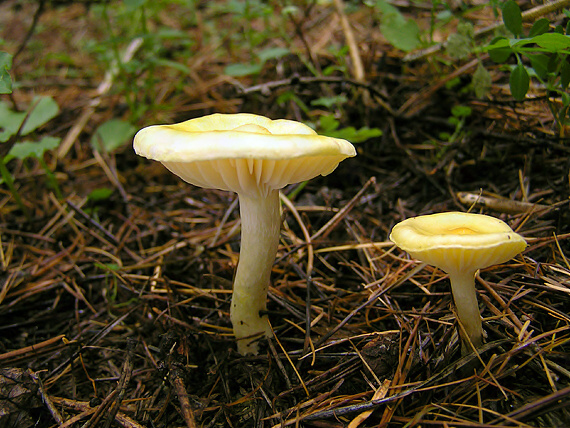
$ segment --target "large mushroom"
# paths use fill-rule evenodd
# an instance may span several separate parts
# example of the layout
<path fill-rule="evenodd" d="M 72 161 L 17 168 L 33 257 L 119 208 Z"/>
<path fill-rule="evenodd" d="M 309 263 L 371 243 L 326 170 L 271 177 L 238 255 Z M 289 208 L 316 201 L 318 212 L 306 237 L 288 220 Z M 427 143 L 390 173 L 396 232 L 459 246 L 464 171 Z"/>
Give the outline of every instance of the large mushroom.
<path fill-rule="evenodd" d="M 390 240 L 413 257 L 441 269 L 449 275 L 457 316 L 466 333 L 468 339 L 463 336 L 462 349 L 463 355 L 470 352 L 469 340 L 476 348 L 482 344 L 482 323 L 478 305 L 474 278 L 477 270 L 508 261 L 526 248 L 526 241 L 501 220 L 486 215 L 456 212 L 449 212 L 415 217 L 407 219 L 395 225 L 390 233 Z"/>
<path fill-rule="evenodd" d="M 258 354 L 257 339 L 262 336 L 271 337 L 272 332 L 266 315 L 260 315 L 266 308 L 266 301 L 271 271 L 278 245 L 281 221 L 279 197 L 279 190 L 287 185 L 331 173 L 341 161 L 356 154 L 354 147 L 347 141 L 318 135 L 310 127 L 298 122 L 287 120 L 272 120 L 262 116 L 244 113 L 240 114 L 214 114 L 172 125 L 156 125 L 147 127 L 139 131 L 134 138 L 134 149 L 137 154 L 163 163 L 165 167 L 185 181 L 199 187 L 235 191 L 239 198 L 241 221 L 241 243 L 240 256 L 234 280 L 230 316 L 235 336 L 238 342 L 238 352 L 242 354 Z"/>

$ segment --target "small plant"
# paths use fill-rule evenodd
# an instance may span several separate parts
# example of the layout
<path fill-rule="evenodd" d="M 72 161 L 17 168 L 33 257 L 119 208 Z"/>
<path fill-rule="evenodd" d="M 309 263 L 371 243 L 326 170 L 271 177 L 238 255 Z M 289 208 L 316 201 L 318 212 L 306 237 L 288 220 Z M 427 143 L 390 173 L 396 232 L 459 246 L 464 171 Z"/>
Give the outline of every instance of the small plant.
<path fill-rule="evenodd" d="M 353 143 L 358 143 L 363 142 L 371 138 L 381 136 L 382 132 L 381 129 L 364 127 L 357 129 L 351 126 L 339 129 L 340 122 L 332 115 L 324 115 L 319 118 L 319 124 L 318 128 L 320 133 L 329 137 L 345 139 Z"/>
<path fill-rule="evenodd" d="M 567 91 L 570 80 L 570 63 L 567 58 L 570 53 L 570 22 L 565 29 L 559 26 L 553 28 L 550 22 L 545 18 L 538 19 L 532 26 L 525 38 L 522 22 L 521 10 L 515 1 L 509 0 L 502 7 L 503 22 L 507 30 L 512 34 L 513 38 L 508 38 L 503 36 L 495 38 L 484 50 L 488 52 L 492 60 L 498 63 L 506 63 L 513 54 L 517 63 L 509 67 L 510 72 L 509 85 L 512 96 L 517 100 L 524 100 L 529 89 L 531 77 L 536 78 L 546 89 L 548 96 L 548 105 L 556 121 L 561 135 L 564 131 L 564 127 L 570 123 L 568 116 L 570 105 L 570 96 Z M 559 96 L 561 103 L 555 101 Z"/>
<path fill-rule="evenodd" d="M 45 152 L 56 148 L 60 142 L 60 138 L 45 136 L 36 142 L 30 141 L 18 141 L 20 137 L 28 135 L 48 122 L 58 114 L 59 108 L 56 102 L 50 97 L 37 97 L 26 112 L 15 112 L 4 102 L 0 102 L 0 143 L 11 147 L 5 156 L 0 156 L 0 173 L 4 182 L 22 211 L 28 216 L 29 214 L 16 188 L 13 177 L 6 165 L 12 159 L 26 160 L 32 158 L 37 159 L 44 170 L 48 180 L 48 184 L 59 198 L 61 194 L 55 176 L 46 163 L 43 157 Z"/>
<path fill-rule="evenodd" d="M 448 118 L 448 123 L 455 127 L 453 133 L 443 132 L 439 133 L 439 138 L 446 141 L 451 143 L 459 140 L 464 130 L 464 126 L 467 118 L 472 115 L 472 110 L 470 107 L 462 105 L 457 105 L 452 107 L 451 112 L 451 117 Z"/>
<path fill-rule="evenodd" d="M 131 123 L 118 119 L 112 119 L 101 124 L 94 133 L 91 140 L 91 144 L 94 149 L 105 152 L 111 152 L 120 147 L 131 140 L 135 133 L 136 129 Z"/>
<path fill-rule="evenodd" d="M 374 1 L 367 1 L 366 4 L 373 7 L 379 14 L 381 34 L 385 37 L 387 41 L 395 47 L 403 51 L 409 52 L 419 47 L 421 43 L 420 38 L 420 30 L 417 23 L 414 20 L 405 18 L 400 11 L 386 0 L 378 0 Z"/>
<path fill-rule="evenodd" d="M 150 25 L 154 17 L 160 13 L 161 7 L 160 2 L 152 2 L 148 0 L 126 0 L 122 2 L 104 2 L 94 5 L 92 9 L 107 36 L 104 40 L 92 40 L 87 43 L 86 48 L 104 64 L 107 73 L 111 72 L 116 75 L 118 89 L 124 96 L 134 122 L 144 115 L 148 109 L 156 108 L 152 101 L 156 98 L 159 70 L 167 70 L 166 74 L 171 82 L 184 82 L 180 75 L 187 76 L 191 72 L 183 60 L 194 43 L 185 32 L 162 25 L 152 29 Z M 132 50 L 131 55 L 125 55 L 128 50 Z"/>
<path fill-rule="evenodd" d="M 224 74 L 235 77 L 239 77 L 258 74 L 262 71 L 264 64 L 268 61 L 274 59 L 278 59 L 290 53 L 289 49 L 280 47 L 270 47 L 262 50 L 254 54 L 255 59 L 251 62 L 243 63 L 236 63 L 227 65 L 224 69 Z"/>

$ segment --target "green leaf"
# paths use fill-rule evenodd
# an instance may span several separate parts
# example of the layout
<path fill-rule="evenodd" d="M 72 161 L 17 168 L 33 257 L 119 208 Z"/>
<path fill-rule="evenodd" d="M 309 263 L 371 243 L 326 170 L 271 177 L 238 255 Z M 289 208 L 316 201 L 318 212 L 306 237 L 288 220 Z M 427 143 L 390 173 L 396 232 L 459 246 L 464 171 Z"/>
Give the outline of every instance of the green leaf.
<path fill-rule="evenodd" d="M 503 21 L 507 30 L 511 32 L 515 36 L 519 36 L 522 32 L 522 14 L 520 9 L 517 3 L 513 0 L 509 0 L 503 5 L 502 12 Z"/>
<path fill-rule="evenodd" d="M 102 188 L 98 188 L 89 193 L 88 197 L 87 195 L 89 201 L 95 203 L 106 200 L 113 194 L 114 190 L 111 188 L 104 187 Z"/>
<path fill-rule="evenodd" d="M 382 135 L 382 131 L 377 128 L 372 128 L 364 127 L 357 129 L 353 127 L 349 127 L 338 129 L 339 125 L 339 121 L 332 115 L 324 115 L 319 118 L 319 125 L 320 133 L 329 137 L 345 139 L 353 143 L 358 143 L 363 142 L 371 138 L 377 137 Z"/>
<path fill-rule="evenodd" d="M 106 122 L 105 122 L 98 127 L 94 133 L 91 140 L 91 146 L 97 150 L 100 150 L 102 145 L 105 151 L 110 152 L 116 149 L 124 144 L 132 138 L 136 130 L 134 126 L 128 122 L 118 119 L 112 119 Z"/>
<path fill-rule="evenodd" d="M 463 21 L 458 23 L 457 27 L 457 31 L 458 33 L 470 38 L 471 39 L 473 39 L 475 34 L 474 32 L 474 28 L 472 23 L 465 21 Z"/>
<path fill-rule="evenodd" d="M 570 37 L 562 34 L 556 33 L 545 33 L 532 38 L 531 41 L 539 46 L 552 52 L 558 52 L 562 50 L 570 48 Z"/>
<path fill-rule="evenodd" d="M 493 40 L 490 45 L 486 48 L 492 61 L 499 63 L 504 63 L 510 56 L 512 52 L 508 39 L 501 37 Z"/>
<path fill-rule="evenodd" d="M 489 92 L 491 88 L 492 84 L 492 79 L 490 74 L 488 70 L 484 67 L 482 63 L 479 63 L 476 70 L 473 75 L 472 80 L 473 89 L 475 94 L 478 98 L 482 98 L 486 96 Z"/>
<path fill-rule="evenodd" d="M 176 39 L 180 39 L 185 42 L 188 36 L 186 32 L 173 28 L 164 27 L 152 32 L 153 33 L 147 37 L 150 39 L 156 37 L 162 40 Z"/>
<path fill-rule="evenodd" d="M 408 52 L 414 50 L 420 45 L 419 32 L 419 28 L 416 22 L 412 20 L 408 20 L 400 24 L 390 19 L 380 27 L 383 35 L 394 47 L 403 51 Z"/>
<path fill-rule="evenodd" d="M 258 74 L 262 69 L 263 65 L 261 64 L 255 64 L 242 63 L 238 64 L 230 64 L 224 68 L 224 74 L 235 77 L 241 77 L 254 74 Z"/>
<path fill-rule="evenodd" d="M 347 100 L 346 96 L 342 95 L 337 95 L 339 96 L 326 97 L 322 97 L 311 101 L 311 105 L 316 106 L 322 106 L 328 109 L 329 109 L 334 106 L 337 105 L 343 104 L 347 102 Z"/>
<path fill-rule="evenodd" d="M 453 105 L 451 112 L 454 117 L 461 118 L 468 117 L 471 115 L 472 111 L 471 107 L 460 105 L 455 105 L 454 107 Z"/>
<path fill-rule="evenodd" d="M 414 20 L 407 19 L 400 13 L 398 9 L 384 0 L 379 0 L 376 5 L 381 12 L 381 20 L 380 29 L 383 36 L 387 39 L 390 44 L 399 49 L 407 52 L 413 50 L 419 46 L 420 42 L 419 36 L 420 32 L 418 25 Z"/>
<path fill-rule="evenodd" d="M 511 93 L 516 100 L 524 100 L 529 88 L 529 77 L 528 73 L 526 69 L 523 64 L 518 64 L 512 71 L 510 76 L 509 83 Z"/>
<path fill-rule="evenodd" d="M 262 64 L 269 60 L 273 59 L 277 59 L 289 54 L 290 50 L 286 48 L 282 47 L 273 47 L 264 49 L 257 53 L 257 56 Z"/>
<path fill-rule="evenodd" d="M 323 134 L 330 137 L 344 139 L 349 141 L 353 143 L 358 143 L 363 142 L 371 138 L 377 137 L 382 135 L 382 131 L 380 129 L 374 128 L 363 127 L 357 130 L 353 127 L 346 127 L 336 131 L 332 131 L 324 133 Z"/>
<path fill-rule="evenodd" d="M 163 66 L 169 68 L 177 70 L 186 75 L 190 74 L 191 71 L 190 68 L 179 62 L 174 61 L 162 58 L 161 58 L 156 57 L 149 60 L 153 62 L 153 63 L 159 66 Z"/>
<path fill-rule="evenodd" d="M 549 20 L 545 18 L 541 18 L 534 23 L 529 33 L 529 37 L 534 37 L 545 33 L 549 31 L 550 24 Z"/>
<path fill-rule="evenodd" d="M 447 119 L 447 122 L 452 125 L 457 127 L 461 123 L 459 119 L 457 117 L 453 116 Z"/>
<path fill-rule="evenodd" d="M 309 107 L 307 106 L 295 92 L 296 91 L 288 90 L 281 94 L 277 97 L 276 101 L 279 106 L 283 106 L 289 102 L 295 103 L 297 107 L 299 107 L 304 113 L 308 115 L 310 111 Z"/>
<path fill-rule="evenodd" d="M 30 157 L 41 158 L 47 150 L 52 150 L 58 147 L 62 139 L 49 136 L 45 136 L 38 142 L 25 141 L 14 144 L 5 159 L 6 162 L 14 158 L 22 160 Z"/>
<path fill-rule="evenodd" d="M 560 83 L 561 89 L 566 90 L 570 83 L 570 64 L 568 60 L 564 60 L 561 66 L 560 71 Z"/>
<path fill-rule="evenodd" d="M 284 15 L 295 15 L 299 12 L 299 8 L 297 6 L 291 5 L 290 5 L 283 7 L 281 10 L 281 14 Z"/>
<path fill-rule="evenodd" d="M 471 54 L 472 50 L 472 39 L 464 34 L 458 33 L 453 33 L 448 36 L 446 47 L 446 52 L 450 58 L 459 60 L 467 58 Z"/>
<path fill-rule="evenodd" d="M 148 0 L 123 0 L 125 5 L 127 9 L 128 10 L 132 11 L 146 4 Z"/>
<path fill-rule="evenodd" d="M 0 142 L 6 141 L 12 136 L 16 134 L 20 128 L 24 120 L 26 121 L 20 134 L 25 136 L 46 123 L 58 114 L 59 108 L 56 102 L 50 97 L 36 97 L 32 102 L 31 107 L 32 109 L 29 115 L 25 112 L 15 112 L 4 102 L 0 102 Z"/>
<path fill-rule="evenodd" d="M 536 74 L 540 79 L 547 79 L 550 58 L 548 55 L 542 54 L 527 54 L 527 55 Z"/>
<path fill-rule="evenodd" d="M 0 142 L 4 142 L 8 140 L 12 135 L 16 134 L 21 124 L 24 119 L 26 114 L 22 112 L 15 112 L 10 109 L 9 105 L 5 102 L 0 101 Z"/>
<path fill-rule="evenodd" d="M 105 271 L 118 271 L 120 270 L 120 266 L 118 264 L 114 263 L 106 263 L 94 262 L 93 265 L 98 268 Z"/>
<path fill-rule="evenodd" d="M 12 94 L 12 81 L 11 76 L 9 72 L 11 68 L 12 64 L 12 55 L 5 52 L 0 52 L 0 94 Z"/>
<path fill-rule="evenodd" d="M 59 113 L 59 108 L 56 102 L 51 97 L 46 96 L 42 97 L 37 97 L 33 99 L 32 106 L 33 110 L 29 114 L 22 130 L 21 135 L 26 135 L 47 123 Z"/>
<path fill-rule="evenodd" d="M 320 129 L 322 133 L 326 133 L 335 131 L 338 127 L 340 123 L 337 119 L 335 119 L 333 115 L 324 115 L 319 118 L 319 121 Z"/>

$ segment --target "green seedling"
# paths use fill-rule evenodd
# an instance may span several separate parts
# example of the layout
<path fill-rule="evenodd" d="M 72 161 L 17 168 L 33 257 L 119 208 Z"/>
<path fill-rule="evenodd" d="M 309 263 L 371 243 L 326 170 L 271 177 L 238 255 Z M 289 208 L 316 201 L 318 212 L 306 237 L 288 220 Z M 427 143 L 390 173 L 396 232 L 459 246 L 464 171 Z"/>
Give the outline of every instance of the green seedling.
<path fill-rule="evenodd" d="M 366 4 L 373 7 L 379 13 L 380 23 L 380 29 L 381 33 L 387 40 L 391 44 L 395 47 L 403 51 L 408 52 L 413 50 L 419 47 L 421 43 L 420 38 L 420 30 L 416 21 L 407 18 L 394 6 L 386 0 L 378 0 L 374 1 L 368 1 Z"/>
<path fill-rule="evenodd" d="M 455 127 L 453 133 L 443 132 L 439 133 L 439 138 L 448 142 L 451 143 L 455 142 L 459 140 L 463 134 L 465 123 L 468 117 L 470 117 L 472 113 L 472 109 L 470 107 L 461 105 L 457 105 L 452 107 L 451 111 L 451 115 L 448 119 L 448 123 Z"/>
<path fill-rule="evenodd" d="M 24 161 L 27 159 L 37 159 L 39 163 L 44 170 L 48 181 L 48 185 L 54 192 L 58 199 L 62 199 L 62 195 L 54 173 L 45 162 L 44 155 L 46 151 L 56 149 L 59 145 L 62 139 L 49 136 L 43 136 L 39 142 L 23 141 L 15 144 L 11 149 L 3 161 L 7 163 L 12 159 L 16 158 Z"/>
<path fill-rule="evenodd" d="M 377 128 L 364 127 L 357 129 L 351 126 L 339 129 L 340 123 L 333 115 L 324 115 L 319 118 L 319 132 L 324 135 L 335 138 L 345 139 L 353 143 L 360 143 L 372 138 L 377 137 L 382 135 L 382 131 Z"/>
<path fill-rule="evenodd" d="M 102 40 L 90 40 L 85 47 L 104 64 L 106 72 L 113 74 L 117 88 L 124 96 L 134 122 L 151 109 L 158 108 L 152 102 L 157 98 L 158 76 L 167 74 L 169 80 L 182 88 L 184 80 L 181 76 L 188 76 L 192 71 L 184 63 L 194 43 L 186 32 L 165 26 L 156 18 L 163 10 L 162 3 L 145 0 L 128 0 L 123 2 L 105 2 L 93 6 L 93 11 L 108 36 Z M 193 2 L 188 2 L 187 6 L 191 11 Z M 151 27 L 153 23 L 158 23 L 155 28 Z"/>
<path fill-rule="evenodd" d="M 94 149 L 105 152 L 111 152 L 120 147 L 126 143 L 131 141 L 137 129 L 130 123 L 119 119 L 112 119 L 105 122 L 98 127 L 91 138 L 91 144 Z"/>
<path fill-rule="evenodd" d="M 60 143 L 60 139 L 52 137 L 45 136 L 38 142 L 23 141 L 19 142 L 20 137 L 28 135 L 47 123 L 58 114 L 59 108 L 56 102 L 50 97 L 36 97 L 26 112 L 14 112 L 6 102 L 0 102 L 0 144 L 10 147 L 7 154 L 0 156 L 0 173 L 4 182 L 7 186 L 18 205 L 25 215 L 30 216 L 15 185 L 13 177 L 6 166 L 9 161 L 16 158 L 22 160 L 30 158 L 37 158 L 40 164 L 44 168 L 50 186 L 59 198 L 61 195 L 56 178 L 43 159 L 45 151 L 53 149 Z"/>
<path fill-rule="evenodd" d="M 570 23 L 565 29 L 560 26 L 554 27 L 547 18 L 537 19 L 527 32 L 523 25 L 523 14 L 515 1 L 508 0 L 501 7 L 504 34 L 496 37 L 486 46 L 477 46 L 472 25 L 465 22 L 458 24 L 457 32 L 450 35 L 446 44 L 446 51 L 449 57 L 456 60 L 466 59 L 473 54 L 480 55 L 486 52 L 495 63 L 504 64 L 504 69 L 509 72 L 509 86 L 511 94 L 515 100 L 521 101 L 525 99 L 530 88 L 531 79 L 536 79 L 545 89 L 548 95 L 548 104 L 562 137 L 565 126 L 569 124 L 570 97 L 567 92 L 570 80 L 570 63 L 568 59 L 570 52 Z M 487 94 L 491 86 L 491 75 L 480 61 L 472 77 L 472 89 L 480 99 Z M 514 56 L 515 64 L 509 63 Z"/>
<path fill-rule="evenodd" d="M 510 72 L 509 85 L 512 96 L 517 100 L 524 100 L 529 90 L 531 77 L 537 79 L 545 88 L 548 94 L 548 104 L 557 124 L 560 134 L 563 135 L 565 125 L 570 124 L 568 117 L 570 106 L 570 97 L 567 92 L 570 81 L 570 63 L 568 59 L 570 52 L 570 23 L 565 29 L 561 27 L 553 27 L 546 18 L 541 18 L 534 23 L 526 35 L 523 27 L 521 10 L 515 1 L 509 0 L 504 5 L 502 9 L 503 21 L 505 27 L 513 37 L 509 38 L 503 36 L 495 38 L 484 50 L 488 52 L 492 60 L 498 63 L 505 63 L 514 55 L 517 64 L 507 66 Z M 561 102 L 557 102 L 556 98 L 560 98 Z"/>
<path fill-rule="evenodd" d="M 224 74 L 234 77 L 240 77 L 259 74 L 262 70 L 266 62 L 273 59 L 278 59 L 290 53 L 289 49 L 278 47 L 264 49 L 254 54 L 254 62 L 230 64 L 224 68 Z"/>

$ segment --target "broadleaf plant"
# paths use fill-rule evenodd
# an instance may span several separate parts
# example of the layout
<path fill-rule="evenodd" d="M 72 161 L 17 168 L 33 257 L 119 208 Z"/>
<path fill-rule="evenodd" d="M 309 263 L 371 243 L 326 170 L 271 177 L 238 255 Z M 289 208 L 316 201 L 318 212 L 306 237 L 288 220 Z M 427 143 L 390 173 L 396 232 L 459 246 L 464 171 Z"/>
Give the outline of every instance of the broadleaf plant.
<path fill-rule="evenodd" d="M 21 142 L 17 141 L 20 136 L 28 135 L 40 128 L 54 118 L 59 112 L 59 105 L 50 97 L 35 97 L 27 111 L 21 112 L 13 111 L 7 103 L 0 101 L 0 144 L 12 144 L 8 154 L 0 157 L 0 175 L 17 203 L 23 212 L 29 217 L 29 213 L 20 196 L 15 185 L 13 177 L 6 166 L 9 161 L 16 158 L 23 160 L 36 157 L 46 173 L 49 186 L 53 189 L 57 196 L 61 197 L 55 176 L 43 159 L 44 151 L 54 149 L 60 144 L 60 138 L 45 136 L 38 142 L 25 141 Z"/>
<path fill-rule="evenodd" d="M 525 99 L 529 89 L 531 78 L 535 78 L 546 88 L 548 95 L 548 105 L 554 117 L 561 136 L 563 136 L 565 126 L 570 124 L 570 120 L 568 116 L 570 105 L 567 92 L 570 81 L 570 25 L 564 30 L 561 26 L 553 27 L 547 18 L 538 19 L 532 26 L 525 38 L 522 23 L 522 15 L 518 4 L 513 0 L 508 0 L 502 7 L 502 16 L 505 27 L 514 38 L 500 37 L 493 39 L 489 45 L 484 48 L 494 62 L 505 63 L 514 55 L 517 64 L 510 67 L 509 87 L 513 98 L 520 101 Z M 555 98 L 560 98 L 561 102 L 556 101 Z"/>

